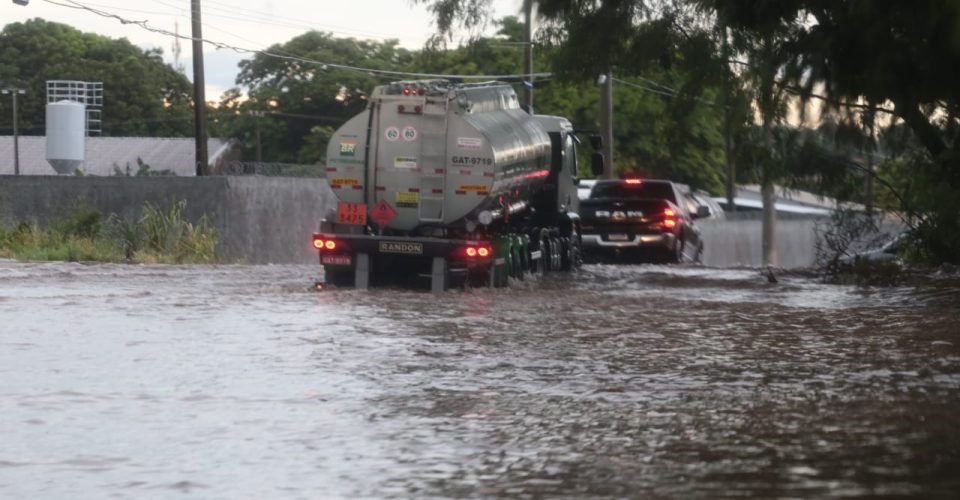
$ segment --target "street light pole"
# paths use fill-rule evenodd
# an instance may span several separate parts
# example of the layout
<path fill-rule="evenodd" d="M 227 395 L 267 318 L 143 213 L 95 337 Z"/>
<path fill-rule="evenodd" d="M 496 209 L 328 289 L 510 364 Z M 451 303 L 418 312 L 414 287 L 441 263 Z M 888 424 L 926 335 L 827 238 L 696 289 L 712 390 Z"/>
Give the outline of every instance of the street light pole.
<path fill-rule="evenodd" d="M 3 95 L 11 94 L 13 103 L 13 126 L 14 148 L 14 175 L 20 175 L 19 162 L 18 133 L 18 95 L 25 95 L 25 89 L 15 88 L 5 88 L 1 90 Z"/>

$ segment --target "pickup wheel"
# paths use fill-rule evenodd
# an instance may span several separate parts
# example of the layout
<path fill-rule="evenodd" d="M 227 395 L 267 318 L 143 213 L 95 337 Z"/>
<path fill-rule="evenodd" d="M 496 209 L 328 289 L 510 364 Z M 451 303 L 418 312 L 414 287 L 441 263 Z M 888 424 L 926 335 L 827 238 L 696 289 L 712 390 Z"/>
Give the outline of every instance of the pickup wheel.
<path fill-rule="evenodd" d="M 683 240 L 678 240 L 676 245 L 672 252 L 668 256 L 668 262 L 676 264 L 683 263 L 684 255 L 683 251 L 685 246 Z"/>

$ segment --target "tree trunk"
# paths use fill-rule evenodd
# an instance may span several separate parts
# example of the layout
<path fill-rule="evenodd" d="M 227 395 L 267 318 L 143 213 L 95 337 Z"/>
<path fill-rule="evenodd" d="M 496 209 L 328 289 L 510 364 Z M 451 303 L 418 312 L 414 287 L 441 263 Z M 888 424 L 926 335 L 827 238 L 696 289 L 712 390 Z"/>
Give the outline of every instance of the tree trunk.
<path fill-rule="evenodd" d="M 775 191 L 769 173 L 765 172 L 761 190 L 763 206 L 762 221 L 762 240 L 763 266 L 777 266 L 777 257 L 775 235 L 776 215 L 774 203 L 775 203 Z M 765 166 L 765 170 L 769 168 Z"/>

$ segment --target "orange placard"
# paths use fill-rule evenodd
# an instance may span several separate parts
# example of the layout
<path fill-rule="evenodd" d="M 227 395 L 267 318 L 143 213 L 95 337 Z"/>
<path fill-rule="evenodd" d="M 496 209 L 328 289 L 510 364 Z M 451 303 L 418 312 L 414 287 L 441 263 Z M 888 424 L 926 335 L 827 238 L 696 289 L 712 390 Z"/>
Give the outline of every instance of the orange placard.
<path fill-rule="evenodd" d="M 357 203 L 339 202 L 337 214 L 337 224 L 362 225 L 366 225 L 367 211 L 365 203 Z"/>

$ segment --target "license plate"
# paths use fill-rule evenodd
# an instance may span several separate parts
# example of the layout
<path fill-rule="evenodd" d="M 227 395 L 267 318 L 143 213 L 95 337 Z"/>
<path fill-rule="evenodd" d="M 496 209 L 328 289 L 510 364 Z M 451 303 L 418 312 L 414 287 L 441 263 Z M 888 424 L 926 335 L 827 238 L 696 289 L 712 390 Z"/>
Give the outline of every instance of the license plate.
<path fill-rule="evenodd" d="M 617 233 L 615 234 L 609 234 L 608 236 L 608 240 L 613 241 L 626 241 L 629 239 L 627 234 Z"/>
<path fill-rule="evenodd" d="M 333 265 L 350 266 L 352 262 L 351 260 L 351 256 L 347 255 L 323 255 L 321 258 L 321 264 L 326 265 Z"/>

